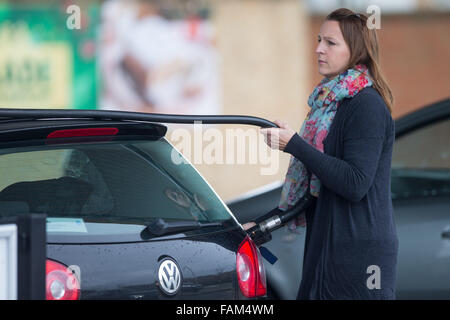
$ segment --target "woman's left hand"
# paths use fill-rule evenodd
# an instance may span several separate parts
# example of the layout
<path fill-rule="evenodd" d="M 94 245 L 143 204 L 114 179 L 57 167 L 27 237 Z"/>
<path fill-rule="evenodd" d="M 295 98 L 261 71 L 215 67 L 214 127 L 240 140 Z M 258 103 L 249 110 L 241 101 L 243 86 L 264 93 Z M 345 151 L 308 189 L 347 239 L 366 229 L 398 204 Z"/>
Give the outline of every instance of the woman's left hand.
<path fill-rule="evenodd" d="M 266 144 L 273 149 L 277 149 L 283 151 L 289 141 L 296 132 L 285 122 L 280 121 L 275 119 L 274 123 L 278 125 L 281 128 L 261 128 L 260 131 L 264 136 Z"/>

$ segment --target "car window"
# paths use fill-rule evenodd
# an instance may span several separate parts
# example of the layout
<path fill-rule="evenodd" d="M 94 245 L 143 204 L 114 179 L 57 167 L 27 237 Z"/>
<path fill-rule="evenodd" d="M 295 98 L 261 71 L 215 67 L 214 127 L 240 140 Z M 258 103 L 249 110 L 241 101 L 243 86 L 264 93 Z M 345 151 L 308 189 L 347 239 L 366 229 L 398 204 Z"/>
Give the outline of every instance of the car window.
<path fill-rule="evenodd" d="M 97 241 L 126 238 L 135 240 L 144 227 L 156 219 L 161 218 L 167 221 L 194 221 L 204 223 L 225 221 L 231 218 L 227 208 L 201 176 L 165 139 L 157 141 L 144 141 L 63 146 L 25 147 L 2 150 L 0 154 L 0 215 L 9 215 L 33 213 L 44 213 L 48 215 L 47 227 L 48 235 L 69 235 L 93 239 Z M 180 164 L 172 159 L 180 159 L 185 160 Z"/>
<path fill-rule="evenodd" d="M 432 197 L 450 194 L 450 119 L 437 122 L 413 131 L 397 139 L 395 143 L 392 159 L 392 182 L 391 186 L 393 199 L 417 197 Z"/>

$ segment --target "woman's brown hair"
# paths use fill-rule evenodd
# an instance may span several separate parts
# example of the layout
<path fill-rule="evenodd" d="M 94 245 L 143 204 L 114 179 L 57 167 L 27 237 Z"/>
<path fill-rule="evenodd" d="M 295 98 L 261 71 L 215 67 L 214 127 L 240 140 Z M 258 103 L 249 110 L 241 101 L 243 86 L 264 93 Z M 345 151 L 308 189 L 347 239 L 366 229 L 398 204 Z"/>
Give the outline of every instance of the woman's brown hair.
<path fill-rule="evenodd" d="M 378 44 L 378 40 L 375 28 L 371 29 L 367 28 L 367 21 L 368 17 L 362 14 L 358 14 L 348 9 L 342 8 L 334 11 L 327 16 L 325 20 L 330 20 L 338 22 L 345 41 L 349 47 L 350 51 L 350 60 L 346 70 L 360 64 L 364 64 L 368 68 L 372 82 L 373 80 L 373 87 L 379 92 L 386 104 L 390 112 L 392 112 L 394 101 L 393 95 L 381 71 L 379 63 Z"/>

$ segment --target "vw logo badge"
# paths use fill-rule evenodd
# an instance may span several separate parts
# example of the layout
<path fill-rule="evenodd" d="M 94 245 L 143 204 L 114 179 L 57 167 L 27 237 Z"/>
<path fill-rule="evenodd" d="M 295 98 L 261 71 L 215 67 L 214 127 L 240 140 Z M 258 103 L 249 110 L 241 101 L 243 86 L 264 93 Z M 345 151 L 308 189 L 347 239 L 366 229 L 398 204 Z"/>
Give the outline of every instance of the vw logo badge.
<path fill-rule="evenodd" d="M 181 274 L 178 267 L 174 261 L 170 259 L 164 259 L 161 263 L 159 268 L 158 275 L 159 282 L 160 286 L 159 286 L 164 293 L 168 295 L 175 295 L 178 291 L 181 285 Z"/>

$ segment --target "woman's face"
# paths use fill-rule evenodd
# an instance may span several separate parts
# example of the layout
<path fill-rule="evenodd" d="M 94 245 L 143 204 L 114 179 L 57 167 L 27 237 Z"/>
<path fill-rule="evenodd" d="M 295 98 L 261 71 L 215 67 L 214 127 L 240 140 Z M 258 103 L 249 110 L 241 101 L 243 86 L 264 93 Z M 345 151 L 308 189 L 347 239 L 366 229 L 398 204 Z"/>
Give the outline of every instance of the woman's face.
<path fill-rule="evenodd" d="M 316 52 L 318 60 L 318 70 L 321 75 L 331 79 L 343 72 L 347 65 L 350 59 L 350 50 L 344 39 L 338 23 L 337 21 L 327 21 L 322 24 L 318 38 L 318 45 L 316 49 Z"/>

